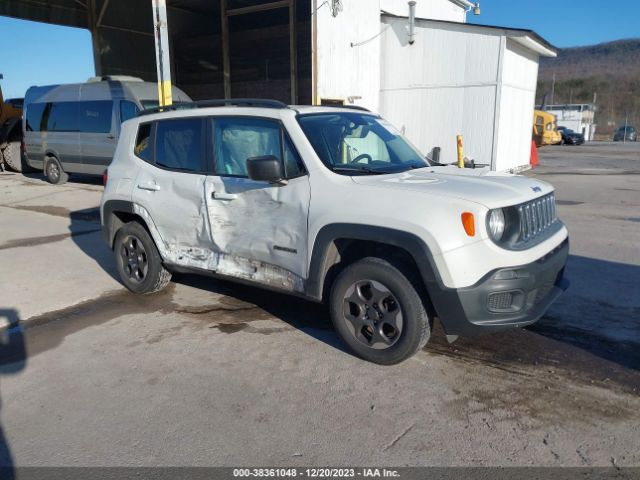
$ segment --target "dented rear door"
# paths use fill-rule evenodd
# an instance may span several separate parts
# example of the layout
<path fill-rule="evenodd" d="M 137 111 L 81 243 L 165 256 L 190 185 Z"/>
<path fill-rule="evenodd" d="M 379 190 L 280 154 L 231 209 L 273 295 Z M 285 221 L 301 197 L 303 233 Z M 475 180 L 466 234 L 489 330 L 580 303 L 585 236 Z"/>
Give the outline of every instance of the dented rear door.
<path fill-rule="evenodd" d="M 165 261 L 169 263 L 186 267 L 214 270 L 217 260 L 212 245 L 207 206 L 204 195 L 207 177 L 207 165 L 204 142 L 205 136 L 205 121 L 197 117 L 161 120 L 146 127 L 143 123 L 139 130 L 134 153 L 144 160 L 137 176 L 133 190 L 133 202 L 144 209 L 140 213 L 144 216 L 148 215 L 152 233 L 160 237 L 158 247 Z M 149 138 L 145 140 L 145 132 L 149 132 Z"/>
<path fill-rule="evenodd" d="M 307 240 L 307 219 L 309 207 L 310 189 L 309 181 L 295 148 L 278 120 L 252 117 L 216 117 L 208 124 L 214 174 L 208 177 L 205 196 L 207 202 L 213 248 L 219 255 L 217 273 L 241 278 L 290 291 L 303 291 L 306 276 Z M 252 156 L 274 155 L 283 161 L 289 178 L 287 185 L 276 185 L 251 180 L 247 177 L 246 160 Z"/>

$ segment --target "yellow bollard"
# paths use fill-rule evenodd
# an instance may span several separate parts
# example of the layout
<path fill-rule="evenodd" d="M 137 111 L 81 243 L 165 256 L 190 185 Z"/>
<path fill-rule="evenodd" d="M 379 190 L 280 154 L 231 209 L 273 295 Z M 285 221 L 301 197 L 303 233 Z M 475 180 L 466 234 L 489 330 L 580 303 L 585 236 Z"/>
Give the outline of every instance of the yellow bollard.
<path fill-rule="evenodd" d="M 460 168 L 464 168 L 464 157 L 463 142 L 462 135 L 457 135 L 457 147 L 458 167 Z"/>

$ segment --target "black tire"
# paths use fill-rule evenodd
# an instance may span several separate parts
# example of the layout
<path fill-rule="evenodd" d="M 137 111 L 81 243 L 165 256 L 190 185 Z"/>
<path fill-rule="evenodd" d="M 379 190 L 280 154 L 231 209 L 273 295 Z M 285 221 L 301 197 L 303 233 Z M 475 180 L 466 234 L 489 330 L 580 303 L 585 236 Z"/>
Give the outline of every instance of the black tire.
<path fill-rule="evenodd" d="M 45 160 L 44 169 L 44 173 L 50 183 L 57 185 L 63 184 L 67 182 L 69 177 L 68 173 L 65 172 L 57 158 L 53 157 L 47 157 Z"/>
<path fill-rule="evenodd" d="M 114 243 L 114 251 L 117 269 L 122 282 L 131 292 L 142 294 L 148 294 L 157 292 L 165 288 L 171 280 L 171 273 L 164 267 L 160 256 L 155 244 L 147 231 L 142 225 L 136 222 L 129 222 L 119 229 L 116 235 Z"/>
<path fill-rule="evenodd" d="M 416 283 L 409 280 L 412 276 L 407 269 L 379 258 L 367 257 L 352 264 L 339 273 L 332 286 L 329 301 L 332 321 L 337 334 L 348 347 L 361 358 L 378 364 L 389 365 L 400 363 L 413 355 L 427 343 L 430 335 L 430 321 Z"/>
<path fill-rule="evenodd" d="M 15 172 L 22 172 L 21 142 L 12 141 L 12 142 L 7 143 L 7 145 L 2 152 L 4 159 L 5 163 L 9 169 Z"/>

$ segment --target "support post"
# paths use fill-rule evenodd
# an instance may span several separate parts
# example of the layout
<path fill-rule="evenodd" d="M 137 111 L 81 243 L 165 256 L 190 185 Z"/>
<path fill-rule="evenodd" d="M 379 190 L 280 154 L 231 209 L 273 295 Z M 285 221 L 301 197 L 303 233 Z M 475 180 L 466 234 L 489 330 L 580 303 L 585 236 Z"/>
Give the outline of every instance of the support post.
<path fill-rule="evenodd" d="M 96 76 L 103 76 L 99 43 L 98 24 L 95 0 L 87 0 L 86 8 L 87 7 L 88 24 L 92 39 L 92 46 L 95 72 Z"/>
<path fill-rule="evenodd" d="M 291 89 L 291 103 L 295 105 L 298 103 L 297 87 L 297 34 L 296 23 L 297 25 L 296 16 L 296 0 L 289 0 L 289 22 L 290 44 L 290 67 Z"/>
<path fill-rule="evenodd" d="M 318 93 L 318 56 L 317 33 L 318 29 L 317 22 L 317 13 L 318 11 L 317 0 L 312 0 L 312 11 L 311 30 L 311 51 L 312 57 L 311 61 L 312 77 L 311 85 L 312 83 L 311 101 L 312 105 L 319 105 L 320 101 Z"/>
<path fill-rule="evenodd" d="M 156 56 L 159 104 L 162 107 L 172 105 L 172 89 L 170 59 L 166 6 L 166 0 L 152 0 L 153 8 L 154 33 Z"/>
<path fill-rule="evenodd" d="M 226 99 L 231 98 L 230 65 L 229 44 L 229 29 L 227 7 L 227 0 L 220 0 L 221 31 L 222 43 L 223 69 L 224 97 Z"/>

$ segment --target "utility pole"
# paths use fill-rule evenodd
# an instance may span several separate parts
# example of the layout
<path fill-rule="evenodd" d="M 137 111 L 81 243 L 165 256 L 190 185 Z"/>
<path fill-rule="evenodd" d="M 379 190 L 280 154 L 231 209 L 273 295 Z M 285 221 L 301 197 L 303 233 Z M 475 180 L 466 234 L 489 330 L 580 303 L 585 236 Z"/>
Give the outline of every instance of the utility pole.
<path fill-rule="evenodd" d="M 158 88 L 159 105 L 162 107 L 172 105 L 172 88 L 168 34 L 166 6 L 166 0 L 152 0 L 155 44 Z"/>
<path fill-rule="evenodd" d="M 554 97 L 555 95 L 555 89 L 556 75 L 557 74 L 553 73 L 552 85 L 551 96 L 551 105 L 555 105 Z"/>

